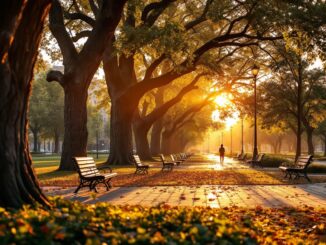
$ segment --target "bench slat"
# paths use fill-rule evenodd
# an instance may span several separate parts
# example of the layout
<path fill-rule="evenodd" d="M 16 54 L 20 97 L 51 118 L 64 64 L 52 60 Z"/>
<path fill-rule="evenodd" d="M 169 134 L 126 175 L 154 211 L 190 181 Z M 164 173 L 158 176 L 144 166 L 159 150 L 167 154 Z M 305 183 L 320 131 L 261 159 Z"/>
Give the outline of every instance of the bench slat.
<path fill-rule="evenodd" d="M 80 165 L 89 164 L 95 164 L 95 162 L 93 161 L 86 160 L 88 161 L 78 161 L 79 166 Z"/>
<path fill-rule="evenodd" d="M 80 170 L 81 169 L 90 168 L 96 168 L 96 165 L 94 164 L 87 164 L 83 165 L 79 165 Z"/>

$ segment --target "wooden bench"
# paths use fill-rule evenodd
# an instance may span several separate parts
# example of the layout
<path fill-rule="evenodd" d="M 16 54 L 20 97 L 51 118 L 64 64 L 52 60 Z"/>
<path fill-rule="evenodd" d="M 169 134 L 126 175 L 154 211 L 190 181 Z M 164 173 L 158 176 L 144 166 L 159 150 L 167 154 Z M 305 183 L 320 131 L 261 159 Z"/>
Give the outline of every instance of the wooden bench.
<path fill-rule="evenodd" d="M 237 159 L 240 161 L 246 161 L 247 153 L 245 153 Z"/>
<path fill-rule="evenodd" d="M 166 169 L 168 171 L 172 171 L 174 166 L 177 164 L 173 162 L 167 162 L 165 159 L 165 158 L 163 154 L 159 154 L 159 156 L 163 165 L 161 171 L 164 171 Z"/>
<path fill-rule="evenodd" d="M 235 160 L 239 160 L 239 157 L 240 159 L 242 155 L 243 154 L 239 153 L 237 155 L 232 158 Z"/>
<path fill-rule="evenodd" d="M 112 173 L 112 171 L 109 167 L 110 173 L 101 174 L 97 168 L 93 158 L 91 157 L 74 157 L 73 160 L 75 164 L 77 171 L 79 175 L 80 182 L 78 187 L 77 188 L 74 192 L 74 194 L 78 192 L 80 188 L 85 187 L 89 187 L 90 190 L 95 190 L 93 191 L 97 192 L 96 186 L 101 183 L 103 183 L 106 187 L 107 191 L 112 187 L 111 182 L 112 178 L 118 175 L 116 174 L 118 173 Z"/>
<path fill-rule="evenodd" d="M 179 154 L 175 154 L 173 155 L 175 160 L 180 161 L 182 163 L 187 160 L 183 158 L 181 154 L 182 153 L 177 153 Z"/>
<path fill-rule="evenodd" d="M 261 153 L 257 155 L 256 156 L 256 157 L 251 160 L 245 161 L 249 164 L 254 168 L 255 166 L 259 166 L 259 167 L 263 168 L 262 163 L 263 157 L 264 159 L 265 154 Z"/>
<path fill-rule="evenodd" d="M 133 158 L 136 169 L 135 174 L 148 174 L 149 165 L 145 164 L 142 163 L 138 155 L 133 155 Z"/>
<path fill-rule="evenodd" d="M 305 155 L 303 156 L 299 156 L 297 160 L 293 163 L 289 165 L 286 163 L 282 163 L 280 167 L 279 168 L 281 171 L 285 173 L 284 179 L 285 178 L 287 178 L 292 179 L 292 175 L 294 175 L 294 179 L 298 179 L 301 177 L 305 177 L 310 183 L 311 181 L 307 174 L 307 170 L 308 166 L 312 163 L 313 157 L 312 155 Z"/>
<path fill-rule="evenodd" d="M 180 164 L 181 162 L 182 164 L 182 161 L 175 158 L 173 154 L 170 155 L 171 162 L 175 163 L 178 167 Z"/>

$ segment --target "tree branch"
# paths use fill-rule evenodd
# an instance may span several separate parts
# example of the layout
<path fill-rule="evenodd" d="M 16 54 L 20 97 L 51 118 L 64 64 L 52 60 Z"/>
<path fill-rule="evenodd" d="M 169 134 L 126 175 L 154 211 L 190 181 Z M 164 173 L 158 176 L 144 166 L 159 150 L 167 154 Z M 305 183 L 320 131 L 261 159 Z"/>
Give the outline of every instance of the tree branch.
<path fill-rule="evenodd" d="M 207 0 L 207 1 L 202 14 L 196 19 L 187 23 L 185 26 L 186 31 L 187 30 L 191 29 L 195 26 L 205 21 L 206 20 L 206 15 L 208 11 L 210 6 L 214 0 Z"/>
<path fill-rule="evenodd" d="M 99 10 L 98 5 L 97 7 L 94 1 L 95 0 L 88 0 L 90 6 L 95 17 L 95 19 L 97 19 L 99 12 Z"/>
<path fill-rule="evenodd" d="M 85 14 L 81 13 L 82 12 L 74 13 L 64 12 L 64 17 L 70 20 L 81 20 L 83 21 L 92 27 L 94 27 L 96 23 L 96 21 L 90 17 Z"/>
<path fill-rule="evenodd" d="M 176 104 L 181 101 L 184 96 L 191 91 L 198 88 L 198 87 L 194 85 L 198 82 L 201 77 L 205 75 L 206 74 L 199 74 L 193 79 L 191 83 L 190 83 L 179 91 L 179 93 L 173 98 L 166 102 L 162 105 L 156 108 L 144 118 L 143 119 L 144 125 L 145 123 L 148 129 L 149 129 L 155 121 L 164 116 L 164 115 L 170 108 Z"/>
<path fill-rule="evenodd" d="M 61 72 L 57 70 L 51 70 L 47 73 L 46 79 L 49 83 L 50 82 L 56 81 L 57 82 L 62 86 L 64 85 L 63 79 L 63 75 L 62 72 Z"/>
<path fill-rule="evenodd" d="M 74 36 L 71 38 L 73 42 L 76 42 L 83 38 L 88 37 L 90 36 L 91 32 L 92 31 L 86 30 L 84 31 L 82 31 L 78 33 Z"/>
<path fill-rule="evenodd" d="M 155 70 L 161 63 L 166 57 L 165 54 L 161 55 L 160 57 L 150 64 L 150 65 L 146 70 L 145 75 L 143 79 L 144 80 L 150 79 L 151 78 L 153 73 Z"/>
<path fill-rule="evenodd" d="M 65 64 L 76 58 L 77 52 L 75 47 L 66 29 L 64 24 L 62 8 L 59 1 L 57 0 L 53 0 L 51 8 L 49 14 L 49 27 L 52 33 L 56 39 L 63 55 L 64 63 Z"/>
<path fill-rule="evenodd" d="M 157 19 L 161 14 L 169 5 L 170 4 L 176 1 L 177 0 L 161 0 L 163 1 L 151 3 L 146 6 L 145 7 L 142 13 L 141 18 L 141 19 L 146 25 L 151 26 L 154 24 Z"/>

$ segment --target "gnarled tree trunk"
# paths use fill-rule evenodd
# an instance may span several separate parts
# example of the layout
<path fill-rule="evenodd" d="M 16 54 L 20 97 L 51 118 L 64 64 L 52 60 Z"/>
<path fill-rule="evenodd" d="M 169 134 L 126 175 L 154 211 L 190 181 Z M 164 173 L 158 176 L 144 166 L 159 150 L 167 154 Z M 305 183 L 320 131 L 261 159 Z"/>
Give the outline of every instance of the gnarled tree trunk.
<path fill-rule="evenodd" d="M 110 152 L 108 162 L 110 164 L 115 164 L 119 165 L 130 164 L 132 161 L 131 155 L 133 151 L 132 142 L 132 121 L 128 114 L 125 101 L 117 100 L 111 97 L 111 107 L 110 130 Z"/>
<path fill-rule="evenodd" d="M 161 119 L 154 123 L 153 127 L 152 128 L 150 146 L 151 154 L 153 155 L 157 155 L 161 153 L 161 135 L 163 128 L 163 120 Z"/>
<path fill-rule="evenodd" d="M 147 139 L 148 132 L 149 130 L 141 125 L 136 123 L 133 123 L 134 127 L 135 141 L 136 145 L 137 153 L 141 158 L 143 160 L 153 160 L 150 150 L 148 138 Z"/>
<path fill-rule="evenodd" d="M 0 9 L 0 115 L 0 206 L 18 208 L 25 204 L 31 204 L 38 202 L 45 205 L 49 205 L 47 200 L 40 190 L 39 185 L 32 167 L 32 161 L 29 153 L 27 120 L 28 114 L 28 104 L 30 96 L 33 71 L 45 18 L 47 14 L 50 1 L 24 1 L 5 0 Z"/>
<path fill-rule="evenodd" d="M 163 131 L 162 135 L 162 139 L 161 150 L 163 154 L 170 154 L 171 152 L 171 147 L 173 135 L 173 132 L 165 131 Z"/>
<path fill-rule="evenodd" d="M 314 129 L 310 127 L 311 128 L 307 128 L 306 126 L 307 142 L 308 150 L 308 154 L 313 155 L 314 155 L 314 151 L 313 136 L 313 131 Z"/>
<path fill-rule="evenodd" d="M 39 152 L 38 143 L 39 145 L 38 140 L 38 131 L 36 130 L 31 130 L 33 135 L 33 151 L 35 152 Z"/>
<path fill-rule="evenodd" d="M 74 83 L 68 82 L 64 87 L 65 96 L 64 111 L 64 115 L 65 121 L 64 126 L 64 133 L 65 137 L 63 142 L 61 164 L 60 162 L 59 170 L 75 170 L 75 167 L 72 163 L 72 158 L 75 156 L 87 156 L 87 139 L 88 135 L 87 128 L 87 90 L 84 89 L 83 83 Z"/>
<path fill-rule="evenodd" d="M 59 153 L 59 148 L 60 138 L 60 134 L 57 132 L 55 132 L 54 137 L 54 148 L 53 152 L 55 153 Z"/>
<path fill-rule="evenodd" d="M 324 142 L 324 156 L 326 156 L 326 135 L 323 136 Z"/>
<path fill-rule="evenodd" d="M 296 143 L 296 152 L 295 159 L 299 159 L 298 158 L 301 154 L 301 144 L 302 124 L 302 89 L 303 85 L 302 78 L 302 67 L 301 58 L 299 61 L 298 68 L 298 72 L 297 91 L 297 120 Z"/>

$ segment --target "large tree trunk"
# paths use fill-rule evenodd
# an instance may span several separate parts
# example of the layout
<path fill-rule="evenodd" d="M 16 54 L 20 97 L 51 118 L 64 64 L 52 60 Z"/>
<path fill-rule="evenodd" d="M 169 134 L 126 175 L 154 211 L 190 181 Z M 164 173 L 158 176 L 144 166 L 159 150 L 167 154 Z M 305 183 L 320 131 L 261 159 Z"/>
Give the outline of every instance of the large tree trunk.
<path fill-rule="evenodd" d="M 299 61 L 298 70 L 299 78 L 298 76 L 297 98 L 297 128 L 296 137 L 297 141 L 296 148 L 296 152 L 295 159 L 299 159 L 298 158 L 301 154 L 301 141 L 302 127 L 301 129 L 302 121 L 302 67 L 301 58 Z"/>
<path fill-rule="evenodd" d="M 38 140 L 38 131 L 36 130 L 32 130 L 33 138 L 33 145 L 34 143 L 33 147 L 33 151 L 35 152 L 39 152 L 38 143 L 39 145 Z"/>
<path fill-rule="evenodd" d="M 308 128 L 310 129 L 306 129 L 307 138 L 308 154 L 310 155 L 314 155 L 314 151 L 313 136 L 313 128 Z"/>
<path fill-rule="evenodd" d="M 278 154 L 281 153 L 282 144 L 283 138 L 284 137 L 280 136 L 278 138 L 278 146 L 276 154 L 277 152 Z"/>
<path fill-rule="evenodd" d="M 65 94 L 64 113 L 64 123 L 65 127 L 62 154 L 59 170 L 63 170 L 68 171 L 75 170 L 75 167 L 73 163 L 72 158 L 78 156 L 87 156 L 87 139 L 88 135 L 87 126 L 87 89 L 83 88 L 85 83 L 71 80 L 70 82 L 65 84 L 64 90 Z"/>
<path fill-rule="evenodd" d="M 134 70 L 134 62 L 133 57 L 129 57 L 112 55 L 114 49 L 113 44 L 113 39 L 108 44 L 103 56 L 103 63 L 107 87 L 111 100 L 110 134 L 110 153 L 106 163 L 111 165 L 121 165 L 132 164 L 133 144 L 132 125 L 134 112 L 137 108 L 137 104 L 132 100 L 131 96 L 127 97 L 124 94 L 132 83 L 136 83 L 136 76 Z"/>
<path fill-rule="evenodd" d="M 1 3 L 0 14 L 0 99 L 0 202 L 0 206 L 18 208 L 25 204 L 31 204 L 38 202 L 45 205 L 49 205 L 48 201 L 41 191 L 32 167 L 32 161 L 29 153 L 28 144 L 28 130 L 27 125 L 28 105 L 31 89 L 31 84 L 33 73 L 33 69 L 37 56 L 37 52 L 44 22 L 50 1 L 27 1 L 24 6 L 22 1 L 17 1 L 12 0 Z"/>
<path fill-rule="evenodd" d="M 132 142 L 132 118 L 130 118 L 127 111 L 127 107 L 125 102 L 120 100 L 116 100 L 111 97 L 111 103 L 110 134 L 110 152 L 109 157 L 107 161 L 108 164 L 119 165 L 124 165 L 132 163 L 132 155 L 133 151 Z"/>
<path fill-rule="evenodd" d="M 154 124 L 152 128 L 150 146 L 151 154 L 153 155 L 157 155 L 161 153 L 161 135 L 163 127 L 163 120 L 161 119 L 154 123 Z"/>
<path fill-rule="evenodd" d="M 324 142 L 324 156 L 326 156 L 326 135 L 323 136 Z"/>
<path fill-rule="evenodd" d="M 152 156 L 151 155 L 148 139 L 147 137 L 149 129 L 142 127 L 142 125 L 140 124 L 134 123 L 133 126 L 135 138 L 137 153 L 143 161 L 144 160 L 153 160 Z"/>
<path fill-rule="evenodd" d="M 162 136 L 162 142 L 161 149 L 163 154 L 171 154 L 171 149 L 172 139 L 173 133 L 171 133 L 167 131 L 163 131 Z"/>
<path fill-rule="evenodd" d="M 273 153 L 276 154 L 277 152 L 277 145 L 278 147 L 277 141 L 275 142 L 274 140 L 271 145 L 273 149 Z"/>
<path fill-rule="evenodd" d="M 54 150 L 53 152 L 55 153 L 59 153 L 59 147 L 60 139 L 60 135 L 56 130 L 54 133 Z"/>

